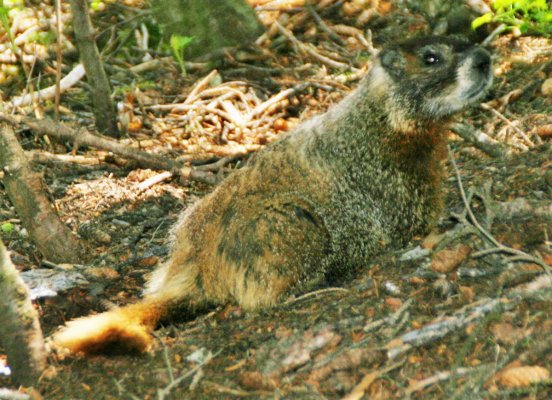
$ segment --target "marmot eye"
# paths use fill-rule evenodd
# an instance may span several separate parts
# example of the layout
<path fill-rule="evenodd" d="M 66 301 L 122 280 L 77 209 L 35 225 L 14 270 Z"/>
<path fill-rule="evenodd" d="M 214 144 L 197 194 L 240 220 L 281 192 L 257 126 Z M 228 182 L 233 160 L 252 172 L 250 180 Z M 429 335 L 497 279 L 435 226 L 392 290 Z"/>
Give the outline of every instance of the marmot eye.
<path fill-rule="evenodd" d="M 440 57 L 435 53 L 431 52 L 427 52 L 423 57 L 424 63 L 427 65 L 434 65 L 440 62 Z"/>

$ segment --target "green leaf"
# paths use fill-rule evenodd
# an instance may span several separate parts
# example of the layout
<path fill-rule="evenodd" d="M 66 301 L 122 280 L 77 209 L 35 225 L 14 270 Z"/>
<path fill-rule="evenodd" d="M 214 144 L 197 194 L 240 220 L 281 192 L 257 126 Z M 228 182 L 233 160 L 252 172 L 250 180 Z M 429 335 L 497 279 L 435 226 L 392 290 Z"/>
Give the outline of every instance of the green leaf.
<path fill-rule="evenodd" d="M 11 223 L 8 222 L 1 224 L 0 227 L 1 232 L 5 234 L 9 234 L 13 232 L 14 228 L 14 225 Z"/>
<path fill-rule="evenodd" d="M 172 49 L 176 52 L 178 52 L 184 49 L 193 41 L 193 37 L 176 35 L 172 35 L 170 39 L 170 45 Z"/>
<path fill-rule="evenodd" d="M 497 11 L 498 13 L 503 12 L 508 8 L 512 8 L 516 2 L 516 0 L 495 0 L 492 4 L 493 9 Z"/>
<path fill-rule="evenodd" d="M 494 18 L 493 13 L 487 13 L 473 20 L 471 24 L 471 28 L 474 30 L 483 25 L 492 22 Z"/>

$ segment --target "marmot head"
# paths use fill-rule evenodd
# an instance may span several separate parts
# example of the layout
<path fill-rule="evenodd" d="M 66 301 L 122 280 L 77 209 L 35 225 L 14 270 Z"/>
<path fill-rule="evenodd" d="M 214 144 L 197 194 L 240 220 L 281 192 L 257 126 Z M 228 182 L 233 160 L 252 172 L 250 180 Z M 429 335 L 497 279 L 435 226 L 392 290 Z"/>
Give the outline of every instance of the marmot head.
<path fill-rule="evenodd" d="M 390 98 L 396 111 L 401 110 L 401 117 L 406 119 L 435 121 L 447 117 L 481 98 L 492 83 L 491 58 L 487 51 L 460 38 L 443 36 L 427 36 L 406 41 L 383 49 L 379 55 L 379 64 L 388 76 Z"/>

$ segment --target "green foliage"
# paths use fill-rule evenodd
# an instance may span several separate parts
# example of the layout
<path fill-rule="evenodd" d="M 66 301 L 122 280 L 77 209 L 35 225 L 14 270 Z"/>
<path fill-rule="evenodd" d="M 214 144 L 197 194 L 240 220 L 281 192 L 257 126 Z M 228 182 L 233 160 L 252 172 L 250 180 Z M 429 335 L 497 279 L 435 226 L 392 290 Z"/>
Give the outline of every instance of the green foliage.
<path fill-rule="evenodd" d="M 173 34 L 170 38 L 170 45 L 173 55 L 177 61 L 181 70 L 183 76 L 187 75 L 184 63 L 184 50 L 191 44 L 194 39 L 193 37 L 186 36 L 182 36 L 177 34 Z"/>
<path fill-rule="evenodd" d="M 3 0 L 0 0 L 0 24 L 3 30 L 8 34 L 9 38 L 12 43 L 12 45 L 14 45 L 13 40 L 13 35 L 11 34 L 10 27 L 9 13 L 11 8 L 13 8 L 9 5 L 5 5 Z"/>
<path fill-rule="evenodd" d="M 12 223 L 6 222 L 7 223 L 2 223 L 0 226 L 0 231 L 4 234 L 8 234 L 12 233 L 14 229 L 14 225 Z"/>
<path fill-rule="evenodd" d="M 43 31 L 35 32 L 30 35 L 29 36 L 29 41 L 32 42 L 45 45 L 49 45 L 55 42 L 56 40 L 56 35 L 54 31 L 52 30 L 48 30 L 50 31 Z"/>
<path fill-rule="evenodd" d="M 494 0 L 492 4 L 493 11 L 483 15 L 472 21 L 472 28 L 475 29 L 485 24 L 494 22 L 504 24 L 507 29 L 511 29 L 518 28 L 521 33 L 532 33 L 550 37 L 552 33 L 552 12 L 546 0 Z"/>

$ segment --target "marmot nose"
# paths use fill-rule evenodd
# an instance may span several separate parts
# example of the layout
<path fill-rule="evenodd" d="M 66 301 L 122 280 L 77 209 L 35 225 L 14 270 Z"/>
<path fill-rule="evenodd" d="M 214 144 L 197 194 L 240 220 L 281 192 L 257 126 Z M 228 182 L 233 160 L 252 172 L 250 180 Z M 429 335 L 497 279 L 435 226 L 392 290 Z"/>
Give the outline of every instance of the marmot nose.
<path fill-rule="evenodd" d="M 476 48 L 472 53 L 473 67 L 483 72 L 488 72 L 490 68 L 491 63 L 491 59 L 489 53 L 485 50 L 481 48 Z"/>

